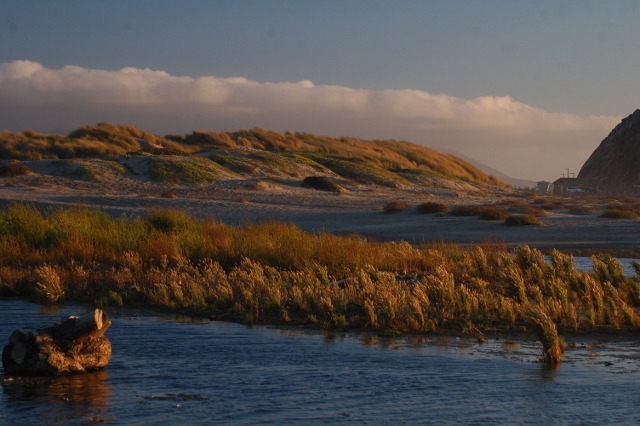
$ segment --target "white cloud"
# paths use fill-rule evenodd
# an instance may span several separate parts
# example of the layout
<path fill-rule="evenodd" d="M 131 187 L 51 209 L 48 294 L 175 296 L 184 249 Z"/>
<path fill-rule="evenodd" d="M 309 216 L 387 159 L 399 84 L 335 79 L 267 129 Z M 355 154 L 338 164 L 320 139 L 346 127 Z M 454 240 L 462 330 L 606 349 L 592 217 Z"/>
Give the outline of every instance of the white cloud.
<path fill-rule="evenodd" d="M 211 76 L 197 78 L 172 76 L 165 72 L 127 67 L 117 71 L 93 70 L 70 65 L 59 69 L 49 69 L 36 62 L 15 61 L 0 64 L 0 118 L 0 126 L 15 131 L 27 127 L 45 131 L 54 128 L 71 128 L 100 121 L 129 122 L 156 133 L 181 133 L 201 128 L 215 130 L 261 126 L 279 130 L 297 130 L 333 135 L 347 135 L 360 137 L 404 139 L 430 146 L 457 150 L 515 177 L 550 180 L 567 167 L 577 170 L 592 151 L 618 121 L 619 117 L 597 116 L 584 117 L 572 114 L 548 112 L 516 101 L 507 96 L 485 96 L 467 100 L 443 94 L 434 94 L 417 90 L 387 90 L 377 91 L 336 86 L 318 86 L 308 80 L 296 82 L 262 83 L 240 77 L 222 78 Z"/>

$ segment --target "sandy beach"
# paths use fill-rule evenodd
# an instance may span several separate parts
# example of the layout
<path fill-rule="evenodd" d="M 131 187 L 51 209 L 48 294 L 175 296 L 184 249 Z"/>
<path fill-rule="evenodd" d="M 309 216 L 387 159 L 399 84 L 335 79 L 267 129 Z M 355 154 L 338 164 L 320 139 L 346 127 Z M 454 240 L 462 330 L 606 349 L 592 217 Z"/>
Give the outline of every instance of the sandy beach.
<path fill-rule="evenodd" d="M 339 234 L 358 233 L 365 237 L 385 241 L 407 241 L 411 243 L 448 242 L 468 244 L 490 241 L 503 242 L 508 246 L 526 245 L 546 250 L 554 248 L 578 254 L 584 254 L 595 251 L 606 251 L 622 256 L 632 256 L 640 252 L 640 221 L 633 219 L 608 219 L 599 217 L 605 207 L 605 199 L 577 199 L 566 203 L 588 203 L 595 208 L 590 214 L 577 215 L 561 209 L 548 211 L 540 220 L 544 226 L 509 227 L 498 221 L 481 221 L 476 217 L 437 216 L 418 214 L 414 206 L 426 201 L 441 202 L 452 208 L 458 205 L 498 203 L 516 204 L 531 203 L 523 194 L 512 190 L 483 188 L 467 184 L 446 188 L 411 187 L 396 189 L 343 182 L 345 193 L 337 194 L 303 187 L 300 177 L 262 179 L 257 186 L 254 181 L 238 179 L 197 186 L 181 185 L 163 185 L 140 178 L 118 177 L 103 179 L 99 181 L 60 176 L 50 173 L 36 162 L 29 162 L 34 174 L 0 179 L 0 208 L 15 202 L 32 203 L 42 209 L 79 206 L 103 209 L 116 217 L 124 215 L 142 215 L 153 209 L 180 209 L 202 218 L 212 218 L 230 224 L 256 223 L 272 220 L 292 222 L 305 230 L 313 232 L 327 231 Z M 384 214 L 383 207 L 392 201 L 403 201 L 411 207 L 398 212 Z"/>

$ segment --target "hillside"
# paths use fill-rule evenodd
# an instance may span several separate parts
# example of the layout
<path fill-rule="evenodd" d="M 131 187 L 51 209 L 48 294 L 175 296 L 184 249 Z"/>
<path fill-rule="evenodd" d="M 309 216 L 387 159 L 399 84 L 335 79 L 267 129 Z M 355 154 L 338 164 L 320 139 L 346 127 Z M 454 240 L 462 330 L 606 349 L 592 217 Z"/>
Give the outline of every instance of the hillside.
<path fill-rule="evenodd" d="M 198 154 L 226 168 L 227 175 L 235 173 L 249 174 L 259 166 L 269 163 L 272 169 L 283 169 L 306 165 L 319 172 L 329 172 L 341 177 L 363 183 L 370 183 L 394 187 L 410 184 L 423 184 L 431 178 L 453 179 L 468 183 L 506 186 L 503 182 L 483 172 L 471 164 L 455 156 L 403 141 L 385 140 L 364 140 L 346 137 L 338 138 L 321 136 L 305 133 L 280 133 L 259 128 L 229 132 L 215 132 L 195 131 L 189 134 L 160 136 L 147 132 L 130 125 L 115 125 L 108 123 L 100 123 L 94 126 L 85 126 L 73 131 L 67 136 L 51 135 L 28 131 L 18 133 L 0 132 L 0 158 L 20 160 L 73 159 L 99 158 L 113 161 L 116 157 L 141 151 L 152 155 L 188 157 Z"/>
<path fill-rule="evenodd" d="M 634 191 L 636 186 L 640 185 L 640 128 L 640 109 L 637 109 L 634 113 L 623 119 L 609 134 L 587 160 L 578 174 L 579 178 L 591 180 L 599 190 L 610 191 Z"/>
<path fill-rule="evenodd" d="M 485 173 L 496 178 L 505 183 L 515 188 L 533 188 L 536 186 L 536 182 L 530 180 L 514 178 L 503 173 L 483 163 L 473 159 L 453 150 L 445 150 L 444 152 L 451 154 L 473 165 Z"/>

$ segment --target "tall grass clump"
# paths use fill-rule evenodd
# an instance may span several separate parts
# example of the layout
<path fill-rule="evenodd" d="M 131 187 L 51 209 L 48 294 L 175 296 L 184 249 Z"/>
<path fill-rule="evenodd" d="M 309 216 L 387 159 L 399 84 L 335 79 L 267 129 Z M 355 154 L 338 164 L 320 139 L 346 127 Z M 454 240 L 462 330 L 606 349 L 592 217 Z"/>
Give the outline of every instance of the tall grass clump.
<path fill-rule="evenodd" d="M 421 214 L 426 214 L 439 213 L 444 212 L 449 210 L 449 208 L 446 204 L 437 202 L 425 202 L 417 205 L 417 212 Z"/>
<path fill-rule="evenodd" d="M 601 218 L 622 219 L 634 219 L 638 216 L 635 211 L 617 208 L 618 209 L 608 209 L 603 212 L 600 216 Z"/>
<path fill-rule="evenodd" d="M 293 224 L 278 222 L 232 226 L 212 220 L 199 220 L 179 210 L 151 211 L 144 216 L 113 218 L 101 210 L 79 209 L 57 209 L 42 211 L 30 205 L 16 204 L 0 211 L 0 296 L 16 295 L 47 303 L 74 301 L 107 305 L 143 304 L 168 309 L 187 310 L 247 322 L 287 322 L 327 328 L 368 328 L 397 331 L 446 331 L 475 333 L 498 329 L 516 329 L 533 324 L 538 328 L 550 360 L 557 359 L 560 345 L 553 331 L 600 328 L 639 329 L 640 285 L 637 278 L 625 277 L 618 261 L 607 255 L 594 256 L 594 272 L 576 272 L 571 257 L 557 251 L 550 252 L 550 264 L 541 251 L 524 246 L 509 251 L 504 245 L 488 244 L 466 247 L 443 243 L 417 246 L 404 242 L 370 242 L 357 235 L 340 236 L 327 233 L 307 233 Z"/>
<path fill-rule="evenodd" d="M 451 210 L 450 214 L 454 216 L 479 216 L 483 210 L 483 206 L 479 205 L 460 205 L 455 207 Z"/>
<path fill-rule="evenodd" d="M 488 206 L 480 213 L 479 218 L 481 220 L 505 220 L 509 216 L 508 212 L 496 206 Z"/>
<path fill-rule="evenodd" d="M 534 225 L 539 226 L 543 224 L 533 215 L 523 214 L 521 215 L 510 215 L 506 217 L 504 223 L 508 226 L 523 226 Z"/>
<path fill-rule="evenodd" d="M 409 207 L 409 204 L 405 202 L 401 201 L 392 201 L 383 207 L 383 212 L 386 213 L 393 213 L 401 211 Z"/>
<path fill-rule="evenodd" d="M 36 268 L 35 271 L 36 286 L 34 290 L 35 294 L 35 299 L 39 301 L 54 304 L 64 301 L 66 291 L 56 270 L 47 264 Z"/>
<path fill-rule="evenodd" d="M 561 362 L 564 356 L 566 345 L 563 339 L 558 334 L 556 325 L 546 313 L 539 307 L 536 306 L 530 309 L 529 316 L 530 320 L 535 326 L 538 336 L 542 343 L 543 347 L 543 354 L 545 361 L 549 364 L 556 364 Z"/>
<path fill-rule="evenodd" d="M 540 207 L 528 205 L 526 205 L 522 207 L 522 213 L 526 215 L 530 215 L 536 217 L 544 217 L 546 216 L 545 209 Z"/>

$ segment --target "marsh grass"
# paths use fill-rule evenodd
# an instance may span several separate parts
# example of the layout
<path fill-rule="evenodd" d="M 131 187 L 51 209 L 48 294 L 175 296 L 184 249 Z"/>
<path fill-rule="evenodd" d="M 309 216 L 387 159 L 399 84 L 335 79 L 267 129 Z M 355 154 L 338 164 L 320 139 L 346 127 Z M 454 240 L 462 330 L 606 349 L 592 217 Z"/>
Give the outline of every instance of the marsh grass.
<path fill-rule="evenodd" d="M 556 325 L 551 319 L 538 305 L 530 309 L 529 318 L 536 328 L 538 336 L 542 343 L 543 347 L 543 356 L 547 364 L 556 364 L 561 362 L 565 353 L 566 345 L 563 339 L 558 334 Z"/>
<path fill-rule="evenodd" d="M 403 242 L 368 242 L 356 235 L 338 236 L 326 233 L 309 234 L 291 224 L 272 222 L 235 227 L 211 220 L 198 220 L 180 211 L 150 211 L 146 216 L 114 219 L 102 211 L 79 209 L 40 211 L 32 206 L 17 204 L 0 211 L 0 294 L 26 297 L 46 303 L 57 303 L 64 300 L 94 303 L 100 306 L 139 304 L 190 311 L 252 323 L 282 322 L 327 328 L 375 328 L 392 333 L 406 331 L 473 331 L 474 335 L 494 329 L 518 329 L 536 323 L 549 343 L 545 350 L 552 356 L 557 329 L 574 330 L 602 327 L 637 329 L 640 325 L 637 309 L 640 305 L 640 285 L 637 278 L 624 277 L 619 261 L 607 255 L 594 256 L 594 273 L 576 272 L 570 256 L 557 251 L 550 252 L 550 263 L 545 262 L 543 252 L 524 246 L 511 251 L 498 244 L 464 247 L 448 244 L 435 244 L 419 247 Z"/>

